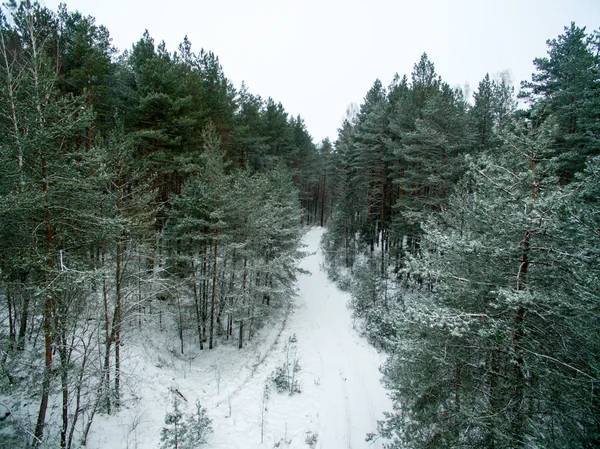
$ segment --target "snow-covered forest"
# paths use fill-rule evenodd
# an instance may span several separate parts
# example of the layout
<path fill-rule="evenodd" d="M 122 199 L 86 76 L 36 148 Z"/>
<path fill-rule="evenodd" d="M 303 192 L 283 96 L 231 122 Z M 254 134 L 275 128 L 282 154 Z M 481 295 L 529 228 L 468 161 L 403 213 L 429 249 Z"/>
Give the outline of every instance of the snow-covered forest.
<path fill-rule="evenodd" d="M 387 87 L 377 79 L 358 108 L 349 108 L 336 140 L 314 143 L 300 116 L 290 116 L 281 103 L 252 94 L 246 86 L 234 87 L 214 53 L 193 47 L 187 38 L 173 51 L 146 33 L 128 50 L 117 55 L 107 30 L 92 17 L 61 7 L 55 12 L 32 1 L 12 1 L 0 11 L 0 448 L 17 448 L 295 448 L 593 448 L 600 444 L 600 33 L 571 24 L 547 42 L 548 53 L 533 61 L 537 71 L 516 90 L 508 77 L 486 75 L 472 95 L 445 83 L 425 53 L 409 75 L 396 75 Z"/>

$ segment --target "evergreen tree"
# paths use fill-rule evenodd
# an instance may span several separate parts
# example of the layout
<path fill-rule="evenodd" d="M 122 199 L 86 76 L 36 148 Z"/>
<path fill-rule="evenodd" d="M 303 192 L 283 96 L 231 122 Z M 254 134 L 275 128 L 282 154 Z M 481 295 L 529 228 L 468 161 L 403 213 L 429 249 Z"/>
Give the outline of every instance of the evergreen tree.
<path fill-rule="evenodd" d="M 94 18 L 90 16 L 84 17 L 80 12 L 68 12 L 66 4 L 61 4 L 57 16 L 58 22 L 57 65 L 59 74 L 61 91 L 84 97 L 86 101 L 86 107 L 94 112 L 94 120 L 87 131 L 88 147 L 93 145 L 95 134 L 101 129 L 106 130 L 113 126 L 114 101 L 111 84 L 114 68 L 111 59 L 116 50 L 111 46 L 111 38 L 107 29 L 103 26 L 96 24 Z"/>
<path fill-rule="evenodd" d="M 225 234 L 228 230 L 226 219 L 226 191 L 228 183 L 225 167 L 224 153 L 221 149 L 218 135 L 214 126 L 210 125 L 203 131 L 204 149 L 202 157 L 200 174 L 186 183 L 180 196 L 176 199 L 173 216 L 174 220 L 173 227 L 174 239 L 188 243 L 192 252 L 188 253 L 192 264 L 192 276 L 196 276 L 194 265 L 199 266 L 193 262 L 198 250 L 202 250 L 204 286 L 203 293 L 207 299 L 208 312 L 203 320 L 208 319 L 209 349 L 213 349 L 217 301 L 217 284 L 219 248 L 222 241 L 226 238 Z M 207 270 L 207 264 L 209 260 L 212 267 Z M 197 311 L 200 306 L 196 300 Z"/>
<path fill-rule="evenodd" d="M 238 101 L 239 107 L 235 117 L 236 123 L 233 139 L 233 144 L 236 149 L 238 164 L 242 167 L 246 165 L 255 170 L 261 170 L 265 168 L 266 161 L 267 137 L 261 132 L 263 125 L 263 101 L 259 96 L 255 96 L 250 93 L 245 85 L 244 84 L 238 93 Z"/>
<path fill-rule="evenodd" d="M 484 78 L 474 96 L 475 104 L 470 108 L 460 93 L 443 82 L 425 53 L 415 66 L 411 78 L 396 76 L 386 92 L 377 81 L 367 96 L 358 121 L 345 121 L 336 144 L 336 212 L 324 241 L 330 272 L 345 287 L 351 287 L 353 310 L 370 340 L 391 352 L 383 373 L 394 402 L 394 409 L 381 424 L 380 433 L 391 440 L 390 447 L 479 447 L 484 448 L 547 447 L 593 447 L 598 441 L 597 353 L 598 261 L 594 248 L 598 247 L 596 168 L 597 120 L 592 119 L 597 101 L 597 40 L 573 25 L 557 40 L 549 41 L 549 58 L 537 59 L 538 73 L 523 87 L 532 107 L 527 111 L 517 111 L 509 80 Z M 385 227 L 391 226 L 378 254 L 373 249 Z M 353 269 L 352 276 L 335 268 L 336 263 Z"/>
<path fill-rule="evenodd" d="M 166 413 L 164 421 L 166 426 L 161 429 L 161 449 L 183 449 L 188 430 L 187 426 L 184 420 L 184 416 L 180 408 L 180 402 L 178 397 L 173 394 L 172 411 Z"/>
<path fill-rule="evenodd" d="M 429 211 L 439 211 L 450 191 L 452 183 L 457 179 L 460 172 L 460 155 L 468 148 L 471 136 L 467 127 L 465 102 L 460 92 L 453 90 L 435 74 L 433 65 L 425 56 L 414 69 L 412 91 L 414 106 L 417 112 L 414 122 L 414 128 L 401 134 L 399 147 L 396 151 L 397 156 L 401 158 L 405 168 L 401 176 L 394 181 L 403 193 L 396 205 L 410 227 L 419 222 Z"/>
<path fill-rule="evenodd" d="M 559 160 L 558 173 L 565 182 L 573 179 L 574 174 L 584 169 L 587 158 L 600 154 L 599 135 L 600 130 L 597 123 L 597 107 L 600 96 L 600 88 L 597 81 L 599 77 L 599 57 L 593 42 L 593 36 L 588 36 L 583 28 L 579 28 L 573 22 L 559 38 L 547 40 L 548 57 L 535 59 L 536 72 L 532 76 L 532 82 L 522 82 L 523 94 L 535 106 L 534 113 L 542 119 L 554 114 L 558 123 L 559 131 L 554 147 L 554 154 Z"/>
<path fill-rule="evenodd" d="M 358 200 L 357 186 L 352 180 L 355 175 L 355 170 L 351 163 L 353 155 L 353 140 L 354 126 L 346 119 L 339 130 L 338 139 L 335 143 L 334 164 L 335 169 L 334 185 L 332 191 L 336 205 L 333 218 L 329 224 L 326 239 L 332 250 L 327 252 L 328 257 L 337 262 L 339 254 L 343 254 L 343 263 L 345 267 L 349 268 L 353 265 L 356 254 L 356 239 L 359 227 L 360 213 L 360 204 Z M 338 252 L 337 248 L 343 248 L 342 252 Z"/>
<path fill-rule="evenodd" d="M 385 91 L 380 81 L 376 80 L 374 84 L 365 97 L 365 102 L 362 106 L 354 136 L 355 142 L 355 156 L 352 163 L 356 165 L 355 178 L 351 181 L 362 189 L 362 202 L 365 225 L 361 231 L 364 241 L 368 243 L 373 251 L 375 243 L 379 244 L 381 234 L 381 241 L 385 241 L 385 233 L 389 227 L 390 204 L 388 200 L 390 184 L 388 178 L 388 158 L 387 147 L 385 143 L 388 127 L 388 106 Z"/>
<path fill-rule="evenodd" d="M 201 406 L 200 402 L 196 400 L 194 412 L 188 416 L 185 423 L 187 427 L 187 432 L 185 433 L 184 442 L 181 449 L 194 449 L 206 442 L 206 437 L 214 431 L 211 426 L 212 420 L 207 415 L 205 408 Z"/>

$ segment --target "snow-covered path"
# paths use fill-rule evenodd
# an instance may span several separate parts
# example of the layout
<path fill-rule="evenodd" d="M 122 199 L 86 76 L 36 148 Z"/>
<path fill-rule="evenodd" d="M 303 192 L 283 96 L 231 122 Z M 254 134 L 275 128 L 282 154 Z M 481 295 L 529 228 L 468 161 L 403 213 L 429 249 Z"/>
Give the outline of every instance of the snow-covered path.
<path fill-rule="evenodd" d="M 352 324 L 351 311 L 347 308 L 348 294 L 340 291 L 327 277 L 325 272 L 319 268 L 324 261 L 319 246 L 322 229 L 314 229 L 305 235 L 304 242 L 310 255 L 302 261 L 301 267 L 313 273 L 299 277 L 299 295 L 295 312 L 289 320 L 288 332 L 297 334 L 299 352 L 301 356 L 305 386 L 303 396 L 311 401 L 311 412 L 316 413 L 316 423 L 319 439 L 317 447 L 330 448 L 348 448 L 381 447 L 377 442 L 372 446 L 365 442 L 366 433 L 375 431 L 377 419 L 381 419 L 383 410 L 391 410 L 391 405 L 379 380 L 381 376 L 378 368 L 384 361 L 384 357 L 358 335 Z"/>
<path fill-rule="evenodd" d="M 212 351 L 197 351 L 189 341 L 185 357 L 178 355 L 176 339 L 169 333 L 148 333 L 132 349 L 128 370 L 138 373 L 129 379 L 135 391 L 120 413 L 99 418 L 89 444 L 90 449 L 155 449 L 159 447 L 160 430 L 164 425 L 164 414 L 172 408 L 172 395 L 168 392 L 177 389 L 188 401 L 181 404 L 184 412 L 191 412 L 194 401 L 199 400 L 212 420 L 213 434 L 209 436 L 205 447 L 212 449 L 260 449 L 271 448 L 308 449 L 307 436 L 317 435 L 313 448 L 332 449 L 382 448 L 381 441 L 365 443 L 366 434 L 375 431 L 377 419 L 383 419 L 383 411 L 393 408 L 380 382 L 379 366 L 386 360 L 355 331 L 347 304 L 350 295 L 339 290 L 322 271 L 323 257 L 319 245 L 323 230 L 314 227 L 303 238 L 307 255 L 299 266 L 311 273 L 298 276 L 298 296 L 287 318 L 275 316 L 254 341 L 247 343 L 243 350 L 238 350 L 235 344 L 222 344 Z M 285 361 L 285 344 L 294 333 L 301 370 L 299 376 L 301 393 L 291 395 L 277 393 L 269 379 L 277 367 Z M 269 384 L 271 392 L 267 402 L 263 401 L 264 386 Z"/>

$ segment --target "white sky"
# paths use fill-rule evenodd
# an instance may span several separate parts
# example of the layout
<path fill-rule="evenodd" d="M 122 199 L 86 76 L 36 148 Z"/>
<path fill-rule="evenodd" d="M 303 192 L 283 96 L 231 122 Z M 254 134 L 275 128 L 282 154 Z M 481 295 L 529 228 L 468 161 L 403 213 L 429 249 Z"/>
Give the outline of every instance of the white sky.
<path fill-rule="evenodd" d="M 492 75 L 509 69 L 516 87 L 522 79 L 529 79 L 533 70 L 532 59 L 546 55 L 546 39 L 557 37 L 572 20 L 591 31 L 600 28 L 600 0 L 414 0 L 410 2 L 398 0 L 233 0 L 66 0 L 68 9 L 90 15 L 109 29 L 115 46 L 122 50 L 130 48 L 147 28 L 157 44 L 164 39 L 170 52 L 174 50 L 187 34 L 195 52 L 203 48 L 218 54 L 226 75 L 238 89 L 243 80 L 252 93 L 281 102 L 289 114 L 302 116 L 316 143 L 328 135 L 334 141 L 349 102 L 360 103 L 377 77 L 387 86 L 396 72 L 410 76 L 413 65 L 424 51 L 434 63 L 438 74 L 453 86 L 468 83 L 473 91 L 487 71 Z M 56 11 L 59 0 L 46 0 L 46 5 Z"/>

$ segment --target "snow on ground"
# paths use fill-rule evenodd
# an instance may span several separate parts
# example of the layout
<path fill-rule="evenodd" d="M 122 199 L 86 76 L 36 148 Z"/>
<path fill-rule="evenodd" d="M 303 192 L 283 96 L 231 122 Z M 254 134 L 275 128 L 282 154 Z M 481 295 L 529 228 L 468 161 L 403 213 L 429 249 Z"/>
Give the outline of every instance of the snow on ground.
<path fill-rule="evenodd" d="M 303 238 L 307 255 L 299 266 L 311 273 L 299 275 L 297 297 L 289 314 L 283 312 L 277 317 L 279 321 L 265 327 L 265 331 L 240 351 L 233 345 L 222 345 L 212 351 L 188 351 L 185 357 L 177 355 L 178 342 L 173 335 L 170 351 L 164 349 L 164 336 L 147 334 L 133 346 L 126 370 L 135 367 L 135 375 L 124 381 L 131 392 L 122 410 L 117 415 L 96 417 L 88 447 L 95 449 L 154 449 L 158 447 L 165 414 L 170 408 L 169 388 L 176 388 L 188 400 L 182 407 L 189 412 L 198 398 L 213 422 L 214 433 L 208 437 L 207 448 L 227 449 L 282 448 L 308 448 L 307 435 L 317 434 L 316 448 L 329 449 L 381 448 L 381 441 L 365 443 L 366 433 L 375 431 L 377 419 L 383 419 L 383 410 L 391 410 L 391 403 L 380 383 L 379 367 L 386 359 L 356 333 L 347 305 L 348 294 L 341 291 L 329 280 L 322 269 L 323 259 L 319 245 L 323 230 L 314 227 Z M 301 393 L 292 395 L 277 393 L 273 387 L 266 403 L 266 411 L 261 419 L 264 388 L 273 372 L 285 359 L 285 344 L 294 333 L 301 370 L 299 376 Z"/>

